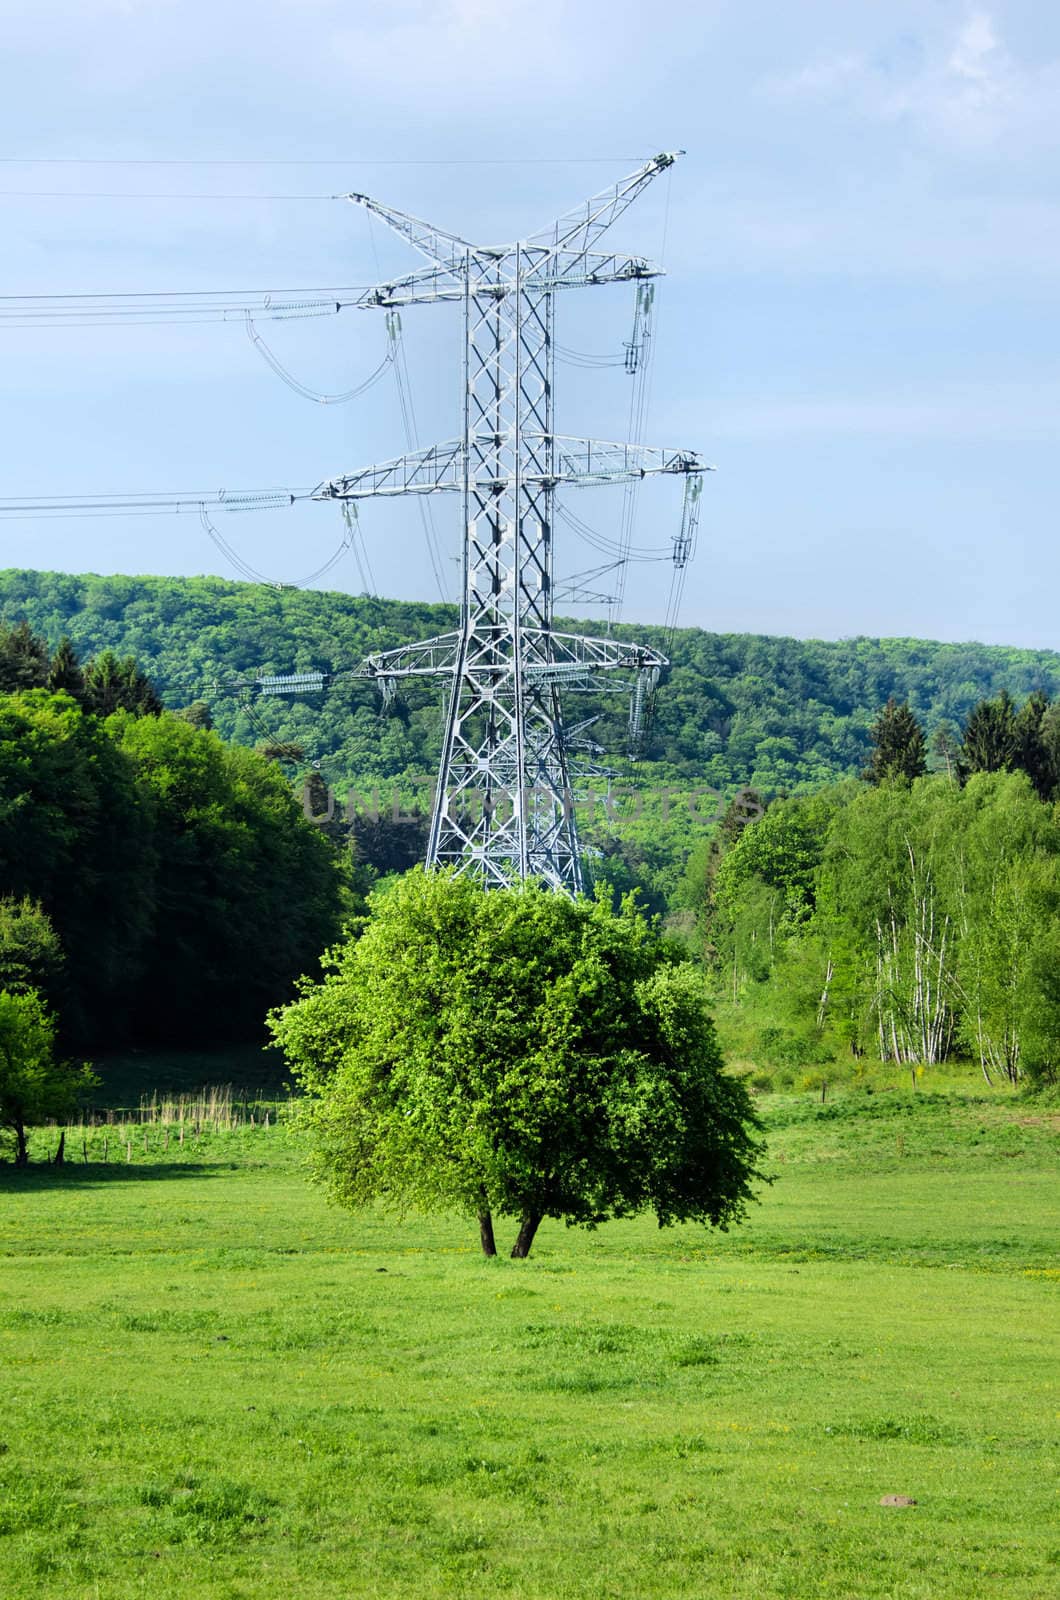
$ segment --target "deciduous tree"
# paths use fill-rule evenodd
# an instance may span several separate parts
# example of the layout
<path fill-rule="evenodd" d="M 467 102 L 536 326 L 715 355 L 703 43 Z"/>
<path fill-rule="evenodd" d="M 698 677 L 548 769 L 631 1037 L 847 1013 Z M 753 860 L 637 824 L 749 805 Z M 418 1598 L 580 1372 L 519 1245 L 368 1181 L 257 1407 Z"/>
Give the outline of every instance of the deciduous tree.
<path fill-rule="evenodd" d="M 20 900 L 8 896 L 0 899 L 0 987 L 11 992 L 22 992 L 28 989 L 45 990 L 58 978 L 63 966 L 63 953 L 61 943 L 51 922 L 41 906 L 27 897 Z"/>
<path fill-rule="evenodd" d="M 35 1124 L 71 1115 L 80 1097 L 100 1081 L 87 1064 L 77 1068 L 56 1059 L 55 1048 L 56 1025 L 40 996 L 32 990 L 19 993 L 0 990 L 0 1125 L 15 1136 L 15 1165 L 23 1166 L 28 1162 L 27 1129 Z"/>
<path fill-rule="evenodd" d="M 271 1027 L 306 1095 L 304 1121 L 312 1140 L 317 1173 L 337 1201 L 353 1208 L 377 1201 L 404 1209 L 457 1210 L 478 1218 L 483 1249 L 492 1255 L 494 1212 L 518 1218 L 515 1257 L 526 1256 L 544 1216 L 587 1226 L 652 1208 L 661 1225 L 691 1219 L 724 1227 L 744 1213 L 760 1155 L 751 1105 L 742 1084 L 724 1073 L 698 972 L 652 932 L 630 901 L 617 914 L 603 901 L 573 900 L 534 886 L 487 892 L 471 880 L 416 870 L 372 903 L 372 913 L 361 936 L 333 953 L 324 983 L 304 985 L 300 1000 L 272 1016 Z"/>

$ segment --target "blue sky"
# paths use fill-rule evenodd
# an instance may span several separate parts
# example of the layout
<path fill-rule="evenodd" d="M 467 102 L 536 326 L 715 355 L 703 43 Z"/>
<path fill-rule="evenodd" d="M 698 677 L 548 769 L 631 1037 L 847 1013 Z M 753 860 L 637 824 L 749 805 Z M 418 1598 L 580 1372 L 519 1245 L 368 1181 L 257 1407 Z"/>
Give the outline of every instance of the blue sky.
<path fill-rule="evenodd" d="M 680 620 L 712 629 L 839 637 L 868 632 L 1060 647 L 1057 443 L 1060 402 L 1060 8 L 1032 3 L 673 3 L 659 12 L 621 0 L 394 0 L 385 6 L 315 0 L 201 4 L 199 0 L 0 0 L 5 45 L 0 73 L 0 294 L 365 285 L 415 259 L 335 193 L 362 189 L 477 239 L 517 238 L 663 148 L 688 154 L 625 215 L 613 242 L 664 260 L 647 440 L 696 448 L 719 468 L 706 485 L 699 552 Z M 314 407 L 275 379 L 236 323 L 205 328 L 4 329 L 0 496 L 307 485 L 405 449 L 397 391 L 389 379 L 347 406 Z M 193 517 L 0 522 L 0 564 L 101 571 L 234 574 Z M 384 328 L 371 313 L 261 327 L 277 354 L 310 387 L 345 390 L 380 360 Z M 437 305 L 406 314 L 404 338 L 422 444 L 459 431 L 458 314 Z M 225 518 L 223 532 L 258 569 L 288 580 L 322 563 L 341 537 L 334 507 Z M 361 517 L 379 592 L 429 600 L 437 596 L 415 507 L 368 505 Z M 630 384 L 622 371 L 560 368 L 560 430 L 621 438 Z M 564 344 L 609 354 L 629 335 L 631 292 L 621 287 L 565 296 L 559 330 Z M 679 511 L 673 484 L 642 491 L 637 542 L 666 542 Z M 665 609 L 665 566 L 632 571 L 624 616 L 659 621 Z M 615 490 L 590 490 L 573 502 L 584 521 L 613 529 L 620 507 Z M 448 496 L 434 506 L 454 594 L 459 508 Z M 593 561 L 574 546 L 557 554 L 561 575 Z M 358 572 L 347 562 L 327 582 L 357 592 Z M 248 165 L 105 164 L 227 160 Z"/>

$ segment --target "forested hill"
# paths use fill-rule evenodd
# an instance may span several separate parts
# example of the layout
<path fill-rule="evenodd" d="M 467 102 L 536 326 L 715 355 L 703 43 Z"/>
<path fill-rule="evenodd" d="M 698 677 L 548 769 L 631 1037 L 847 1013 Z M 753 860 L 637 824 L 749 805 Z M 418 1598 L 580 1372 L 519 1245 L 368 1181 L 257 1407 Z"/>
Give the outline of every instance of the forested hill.
<path fill-rule="evenodd" d="M 349 669 L 369 653 L 427 637 L 454 626 L 452 608 L 315 591 L 282 590 L 213 578 L 99 576 L 10 570 L 0 573 L 0 618 L 26 621 L 53 644 L 68 633 L 83 659 L 105 648 L 135 654 L 171 708 L 206 699 L 221 734 L 252 745 L 267 737 L 298 742 L 336 786 L 431 774 L 440 738 L 439 689 L 416 686 L 382 718 L 375 692 L 368 683 L 345 680 L 309 702 L 259 700 L 248 710 L 225 686 L 246 673 Z M 907 700 L 930 734 L 942 720 L 960 727 L 977 701 L 1006 687 L 1017 701 L 1036 688 L 1060 695 L 1060 653 L 1003 647 L 900 639 L 801 640 L 685 629 L 678 632 L 671 651 L 673 668 L 660 690 L 648 757 L 659 779 L 681 778 L 725 789 L 750 782 L 768 794 L 805 788 L 859 771 L 869 751 L 869 727 L 890 694 Z M 628 703 L 619 695 L 585 700 L 585 715 L 603 713 L 593 735 L 615 752 L 623 748 Z M 663 630 L 623 625 L 620 635 L 662 646 Z M 569 624 L 578 631 L 601 632 L 599 622 Z"/>

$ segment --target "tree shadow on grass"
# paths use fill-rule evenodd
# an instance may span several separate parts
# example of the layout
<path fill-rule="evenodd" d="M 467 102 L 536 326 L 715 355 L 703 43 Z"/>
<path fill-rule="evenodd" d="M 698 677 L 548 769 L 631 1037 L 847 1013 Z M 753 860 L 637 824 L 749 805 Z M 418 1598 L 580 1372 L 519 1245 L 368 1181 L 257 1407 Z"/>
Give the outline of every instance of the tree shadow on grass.
<path fill-rule="evenodd" d="M 200 1162 L 85 1163 L 69 1160 L 59 1166 L 43 1162 L 19 1168 L 10 1163 L 0 1162 L 0 1192 L 44 1191 L 167 1180 L 178 1178 L 215 1178 L 242 1168 L 247 1164 L 226 1161 Z"/>

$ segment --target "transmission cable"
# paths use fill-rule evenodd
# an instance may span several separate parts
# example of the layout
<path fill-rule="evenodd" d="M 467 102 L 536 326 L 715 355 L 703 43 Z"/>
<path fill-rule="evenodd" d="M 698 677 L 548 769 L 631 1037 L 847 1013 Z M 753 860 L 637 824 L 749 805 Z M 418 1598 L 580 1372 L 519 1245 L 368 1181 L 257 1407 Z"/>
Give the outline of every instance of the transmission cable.
<path fill-rule="evenodd" d="M 304 398 L 321 405 L 331 405 L 347 403 L 368 391 L 385 373 L 396 357 L 398 335 L 389 314 L 387 320 L 387 350 L 381 362 L 360 384 L 342 393 L 329 395 L 317 393 L 301 383 L 280 361 L 256 329 L 250 311 L 245 314 L 246 331 L 251 342 L 269 366 L 287 386 Z"/>
<path fill-rule="evenodd" d="M 314 489 L 259 491 L 176 491 L 151 494 L 98 494 L 74 496 L 31 496 L 0 498 L 0 518 L 69 518 L 111 516 L 170 515 L 199 510 L 203 504 L 230 513 L 288 508 L 299 501 L 311 498 Z"/>
<path fill-rule="evenodd" d="M 355 305 L 364 290 L 346 289 L 331 291 L 191 291 L 0 297 L 0 327 L 62 327 L 111 326 L 122 323 L 143 326 L 174 324 L 194 325 L 235 321 L 252 315 L 259 320 L 292 320 L 335 315 Z"/>
<path fill-rule="evenodd" d="M 237 571 L 247 580 L 279 590 L 306 588 L 331 572 L 355 542 L 353 518 L 347 518 L 342 539 L 338 547 L 328 559 L 312 573 L 296 580 L 282 581 L 271 578 L 248 563 L 211 522 L 204 503 L 199 509 L 202 526 L 215 545 Z M 359 552 L 356 557 L 363 579 L 364 575 Z"/>
<path fill-rule="evenodd" d="M 407 446 L 410 452 L 418 449 L 418 430 L 412 393 L 403 346 L 399 345 L 393 367 Z M 449 596 L 445 584 L 438 536 L 431 507 L 425 495 L 415 495 L 430 562 L 439 596 L 443 603 L 449 603 Z"/>
<path fill-rule="evenodd" d="M 411 383 L 409 378 L 404 345 L 400 338 L 401 328 L 401 312 L 394 311 L 389 314 L 394 324 L 396 358 L 392 364 L 407 448 L 411 452 L 418 448 L 418 430 Z M 437 531 L 428 497 L 417 494 L 415 498 L 434 579 L 441 601 L 445 604 L 451 603 L 444 579 L 444 570 Z M 368 216 L 369 241 L 378 277 L 382 277 L 371 212 Z"/>
<path fill-rule="evenodd" d="M 497 158 L 375 158 L 369 157 L 321 158 L 129 158 L 23 157 L 0 155 L 0 165 L 75 166 L 243 167 L 368 166 L 386 167 L 576 165 L 629 163 L 642 161 L 644 156 Z"/>
<path fill-rule="evenodd" d="M 622 545 L 621 538 L 613 538 L 597 531 L 563 504 L 557 504 L 556 513 L 583 541 L 602 554 L 616 557 L 620 561 L 652 562 L 672 559 L 670 547 Z"/>
<path fill-rule="evenodd" d="M 653 352 L 651 333 L 651 316 L 653 299 L 642 295 L 642 285 L 637 285 L 633 340 L 629 351 L 636 348 L 639 333 L 639 357 L 633 364 L 631 373 L 633 384 L 630 399 L 628 437 L 635 446 L 643 442 L 647 412 L 646 399 Z M 619 553 L 624 557 L 631 551 L 639 499 L 640 479 L 634 479 L 625 484 L 620 522 Z M 617 575 L 615 604 L 609 609 L 608 628 L 620 621 L 624 601 L 628 568 L 623 564 Z M 630 370 L 630 363 L 628 359 L 625 366 Z"/>
<path fill-rule="evenodd" d="M 592 370 L 618 367 L 625 365 L 625 357 L 621 355 L 604 356 L 580 351 L 555 343 L 553 347 L 558 359 L 566 365 Z"/>

